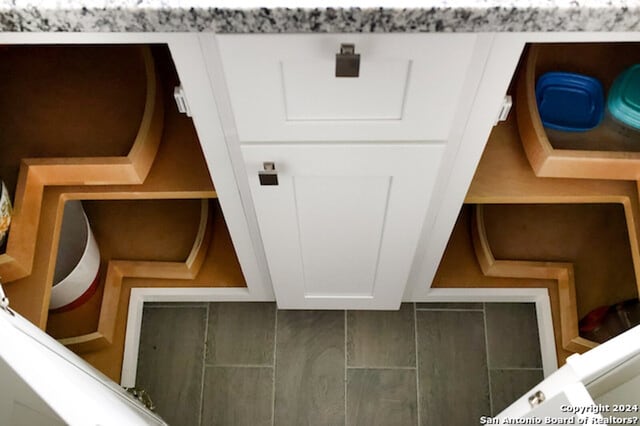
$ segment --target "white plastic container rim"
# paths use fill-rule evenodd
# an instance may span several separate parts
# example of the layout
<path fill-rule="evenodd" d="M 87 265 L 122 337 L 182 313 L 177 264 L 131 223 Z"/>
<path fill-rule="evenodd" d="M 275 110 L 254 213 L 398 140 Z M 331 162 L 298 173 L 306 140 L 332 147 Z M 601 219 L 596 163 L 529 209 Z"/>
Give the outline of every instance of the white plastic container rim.
<path fill-rule="evenodd" d="M 90 227 L 88 219 L 83 209 L 82 214 L 87 231 L 87 238 L 84 251 L 77 264 L 69 274 L 62 280 L 52 287 L 49 310 L 64 308 L 81 298 L 85 293 L 91 289 L 98 278 L 98 273 L 100 265 L 100 254 L 98 246 Z"/>

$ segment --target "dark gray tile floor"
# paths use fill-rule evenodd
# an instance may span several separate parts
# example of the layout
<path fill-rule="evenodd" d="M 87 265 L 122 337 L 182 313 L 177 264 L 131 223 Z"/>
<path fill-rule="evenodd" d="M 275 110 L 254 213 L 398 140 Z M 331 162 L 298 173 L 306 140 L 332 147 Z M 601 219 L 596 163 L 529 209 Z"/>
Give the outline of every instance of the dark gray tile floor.
<path fill-rule="evenodd" d="M 144 309 L 136 385 L 147 390 L 156 404 L 158 413 L 171 425 L 431 425 L 478 425 L 480 416 L 496 414 L 543 378 L 534 304 L 503 303 L 433 303 L 403 304 L 399 311 L 278 311 L 273 303 L 164 304 L 146 304 Z"/>

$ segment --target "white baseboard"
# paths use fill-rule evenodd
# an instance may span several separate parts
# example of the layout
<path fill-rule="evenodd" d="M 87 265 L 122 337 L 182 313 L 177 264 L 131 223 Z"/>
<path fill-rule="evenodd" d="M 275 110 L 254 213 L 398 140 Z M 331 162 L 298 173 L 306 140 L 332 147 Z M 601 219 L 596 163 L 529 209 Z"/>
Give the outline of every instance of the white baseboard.
<path fill-rule="evenodd" d="M 255 295 L 251 295 L 247 289 L 241 288 L 132 288 L 130 296 L 121 379 L 121 385 L 125 387 L 131 387 L 135 385 L 142 316 L 144 302 L 178 302 L 265 301 L 256 299 Z M 558 369 L 556 351 L 549 297 L 546 289 L 531 288 L 448 288 L 446 289 L 431 289 L 427 294 L 412 302 L 524 302 L 535 303 L 538 325 L 543 370 L 545 378 Z"/>

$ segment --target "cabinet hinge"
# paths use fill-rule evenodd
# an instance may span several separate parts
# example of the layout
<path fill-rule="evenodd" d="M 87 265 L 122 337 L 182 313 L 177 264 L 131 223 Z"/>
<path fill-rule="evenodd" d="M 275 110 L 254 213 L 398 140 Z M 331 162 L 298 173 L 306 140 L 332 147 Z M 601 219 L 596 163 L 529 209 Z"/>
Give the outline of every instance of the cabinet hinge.
<path fill-rule="evenodd" d="M 506 95 L 503 100 L 500 107 L 498 114 L 494 123 L 494 125 L 496 125 L 500 122 L 506 120 L 512 107 L 513 101 L 512 103 L 512 98 L 510 95 Z"/>
<path fill-rule="evenodd" d="M 9 300 L 6 296 L 3 289 L 1 282 L 0 284 L 0 309 L 12 315 L 13 315 L 13 313 L 9 308 Z"/>
<path fill-rule="evenodd" d="M 174 98 L 176 102 L 177 106 L 179 112 L 185 114 L 189 117 L 191 117 L 191 111 L 185 95 L 183 87 L 181 85 L 174 88 Z"/>

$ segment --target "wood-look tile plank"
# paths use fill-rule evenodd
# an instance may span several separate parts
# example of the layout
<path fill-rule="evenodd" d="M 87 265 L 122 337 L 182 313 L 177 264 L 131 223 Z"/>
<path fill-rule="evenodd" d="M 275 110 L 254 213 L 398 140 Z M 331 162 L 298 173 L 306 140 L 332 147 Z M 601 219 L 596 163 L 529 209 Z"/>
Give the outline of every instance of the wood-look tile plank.
<path fill-rule="evenodd" d="M 489 367 L 493 369 L 506 368 L 542 368 L 538 328 L 535 307 L 534 303 L 486 303 L 485 307 L 489 358 Z"/>
<path fill-rule="evenodd" d="M 331 426 L 345 424 L 345 394 L 344 377 L 345 373 L 344 312 L 340 311 L 279 311 L 277 321 L 276 366 L 275 378 L 275 425 L 324 425 Z"/>
<path fill-rule="evenodd" d="M 347 426 L 374 426 L 401 425 L 406 426 L 417 425 L 417 405 L 416 370 L 384 369 L 349 369 L 347 377 Z"/>
<path fill-rule="evenodd" d="M 203 402 L 202 425 L 221 426 L 270 426 L 272 421 L 273 395 L 273 367 L 206 367 L 203 395 Z"/>
<path fill-rule="evenodd" d="M 493 410 L 492 416 L 499 413 L 544 379 L 543 372 L 541 369 L 535 369 L 521 370 L 516 369 L 512 370 L 490 370 L 492 406 Z"/>
<path fill-rule="evenodd" d="M 403 304 L 398 311 L 347 311 L 347 365 L 359 367 L 415 367 L 416 363 L 415 356 L 415 336 L 414 313 L 413 304 Z"/>
<path fill-rule="evenodd" d="M 149 394 L 157 408 L 157 412 L 171 425 L 197 425 L 199 417 L 206 319 L 206 307 L 179 307 L 173 308 L 164 307 L 160 308 L 145 308 L 143 314 L 136 382 L 136 386 L 145 389 Z"/>
<path fill-rule="evenodd" d="M 237 303 L 226 302 L 210 304 L 207 344 L 207 350 L 206 363 L 213 365 L 272 365 L 273 361 L 276 307 L 275 303 Z"/>
<path fill-rule="evenodd" d="M 420 417 L 422 425 L 465 425 L 477 424 L 481 415 L 490 415 L 489 389 L 483 316 L 483 312 L 465 311 L 417 311 L 418 342 L 418 360 Z"/>

